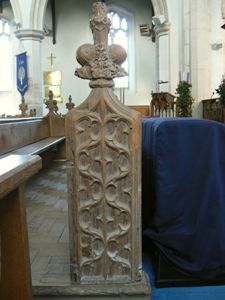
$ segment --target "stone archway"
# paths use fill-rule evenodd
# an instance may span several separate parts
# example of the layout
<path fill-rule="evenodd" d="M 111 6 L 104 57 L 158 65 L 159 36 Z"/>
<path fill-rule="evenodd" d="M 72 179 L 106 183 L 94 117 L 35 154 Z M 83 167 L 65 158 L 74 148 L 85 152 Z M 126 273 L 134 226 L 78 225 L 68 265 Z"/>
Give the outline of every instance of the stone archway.
<path fill-rule="evenodd" d="M 35 1 L 37 0 L 32 0 L 31 9 L 31 10 L 33 17 L 30 22 L 31 29 L 32 28 L 34 28 L 38 30 L 43 30 L 44 20 L 46 8 L 48 1 L 49 0 L 43 0 Z"/>
<path fill-rule="evenodd" d="M 46 8 L 48 0 L 31 0 L 27 1 L 26 5 L 26 9 L 24 9 L 24 0 L 10 0 L 13 11 L 15 18 L 15 22 L 18 23 L 17 29 L 14 33 L 17 38 L 21 41 L 24 49 L 26 51 L 29 58 L 28 62 L 29 88 L 26 94 L 26 102 L 31 109 L 35 108 L 38 116 L 42 116 L 43 112 L 43 104 L 42 100 L 43 96 L 42 87 L 42 67 L 40 63 L 42 55 L 41 41 L 44 37 L 43 26 Z"/>
<path fill-rule="evenodd" d="M 45 12 L 48 0 L 41 0 L 37 1 L 35 0 L 31 0 L 29 5 L 26 7 L 26 11 L 30 13 L 26 13 L 26 18 L 24 17 L 23 12 L 24 9 L 22 0 L 10 0 L 10 1 L 13 11 L 15 18 L 16 23 L 20 23 L 20 27 L 26 29 L 34 30 L 38 30 L 42 31 L 43 27 Z"/>
<path fill-rule="evenodd" d="M 18 1 L 19 0 L 10 0 L 11 6 L 13 11 L 14 17 L 16 23 L 20 23 L 21 25 L 22 21 L 22 13 L 20 5 Z"/>
<path fill-rule="evenodd" d="M 166 0 L 151 0 L 153 8 L 154 8 L 155 16 L 163 16 L 166 23 L 167 22 L 169 21 L 168 10 Z"/>

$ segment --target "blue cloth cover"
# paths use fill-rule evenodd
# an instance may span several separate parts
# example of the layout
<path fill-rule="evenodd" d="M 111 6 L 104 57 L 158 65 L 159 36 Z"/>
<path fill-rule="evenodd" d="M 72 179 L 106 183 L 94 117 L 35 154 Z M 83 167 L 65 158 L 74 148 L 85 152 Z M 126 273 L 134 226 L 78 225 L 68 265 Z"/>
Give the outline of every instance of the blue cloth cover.
<path fill-rule="evenodd" d="M 150 238 L 164 256 L 179 269 L 197 276 L 210 278 L 225 273 L 225 125 L 213 121 L 183 118 L 169 119 L 142 119 L 142 161 L 143 225 L 144 235 Z"/>

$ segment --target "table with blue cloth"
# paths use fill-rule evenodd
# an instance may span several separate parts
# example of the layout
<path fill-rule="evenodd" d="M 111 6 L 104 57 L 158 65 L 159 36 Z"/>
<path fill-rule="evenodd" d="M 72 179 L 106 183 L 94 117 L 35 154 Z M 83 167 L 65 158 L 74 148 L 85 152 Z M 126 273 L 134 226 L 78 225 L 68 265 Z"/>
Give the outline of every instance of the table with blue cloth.
<path fill-rule="evenodd" d="M 178 270 L 196 278 L 214 278 L 225 274 L 225 125 L 213 121 L 188 118 L 169 118 L 159 119 L 142 119 L 142 201 L 143 235 L 152 242 L 161 255 Z"/>

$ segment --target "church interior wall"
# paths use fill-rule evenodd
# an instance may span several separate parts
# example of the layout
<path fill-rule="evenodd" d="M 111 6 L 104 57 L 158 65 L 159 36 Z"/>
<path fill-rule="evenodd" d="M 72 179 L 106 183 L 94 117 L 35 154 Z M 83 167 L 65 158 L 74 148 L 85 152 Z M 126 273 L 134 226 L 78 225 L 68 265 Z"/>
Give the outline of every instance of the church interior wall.
<path fill-rule="evenodd" d="M 191 8 L 190 11 L 190 25 L 191 47 L 191 78 L 193 98 L 197 100 L 194 105 L 193 116 L 198 118 L 202 113 L 202 105 L 201 100 L 210 98 L 217 87 L 224 73 L 224 58 L 223 52 L 224 46 L 220 42 L 224 34 L 224 30 L 220 28 L 222 22 L 221 15 L 221 0 L 211 1 L 202 1 L 198 2 L 191 0 L 190 3 Z"/>
<path fill-rule="evenodd" d="M 179 46 L 180 37 L 179 30 L 180 26 L 179 21 L 180 10 L 179 9 L 179 1 L 175 0 L 177 1 L 167 1 L 169 17 L 169 71 L 169 91 L 173 94 L 175 94 L 175 92 L 177 85 L 179 81 L 179 73 L 180 69 L 179 62 L 181 54 Z"/>
<path fill-rule="evenodd" d="M 46 36 L 42 43 L 42 61 L 44 70 L 49 70 L 50 66 L 50 62 L 47 58 L 52 52 L 56 58 L 54 61 L 54 70 L 62 70 L 62 83 L 61 92 L 64 102 L 59 105 L 60 111 L 64 112 L 65 103 L 70 93 L 76 105 L 80 104 L 88 95 L 90 89 L 87 81 L 80 80 L 74 76 L 74 70 L 79 66 L 76 60 L 76 49 L 83 43 L 93 43 L 91 33 L 87 23 L 89 16 L 89 11 L 93 1 L 74 1 L 70 0 L 62 1 L 56 0 L 56 44 L 52 45 L 52 36 Z M 134 15 L 134 43 L 135 47 L 134 52 L 135 69 L 134 80 L 134 85 L 125 91 L 125 104 L 149 104 L 151 96 L 151 91 L 156 89 L 156 66 L 155 62 L 156 52 L 156 45 L 152 42 L 151 37 L 140 36 L 139 24 L 147 24 L 151 25 L 151 12 L 149 0 L 134 1 L 122 0 L 123 1 L 116 0 L 106 4 L 118 6 Z M 46 26 L 51 28 L 51 23 L 50 8 L 48 5 L 46 13 L 45 22 Z M 120 91 L 115 89 L 116 94 L 120 96 Z"/>
<path fill-rule="evenodd" d="M 217 88 L 225 72 L 225 60 L 224 62 L 225 54 L 225 30 L 220 27 L 225 23 L 222 19 L 222 15 L 220 9 L 221 0 L 214 0 L 216 1 L 212 1 L 212 12 L 211 31 L 211 35 L 210 48 L 212 57 L 211 64 L 211 95 L 209 95 L 210 97 L 214 93 L 213 97 L 217 96 L 215 92 L 215 88 Z"/>
<path fill-rule="evenodd" d="M 16 38 L 14 34 L 12 34 L 10 38 L 11 38 L 12 46 L 12 89 L 9 91 L 0 91 L 0 115 L 4 114 L 9 115 L 14 115 L 19 113 L 19 110 L 18 110 L 21 98 L 19 93 L 16 89 L 16 60 L 15 56 L 18 52 L 19 48 L 19 42 L 17 38 Z M 3 2 L 3 10 L 2 15 L 11 21 L 11 25 L 13 29 L 15 29 L 14 18 L 13 9 L 12 11 L 11 5 L 7 2 Z"/>
<path fill-rule="evenodd" d="M 212 61 L 210 45 L 211 37 L 211 17 L 212 19 L 211 10 L 211 6 L 209 2 L 205 1 L 197 2 L 192 0 L 191 3 L 191 61 L 191 82 L 194 82 L 192 89 L 193 94 L 194 98 L 200 101 L 209 98 L 211 93 L 210 89 L 211 85 L 211 59 Z M 194 116 L 198 116 L 202 111 L 202 107 L 200 102 L 196 102 L 194 108 Z"/>
<path fill-rule="evenodd" d="M 182 0 L 180 1 L 167 1 L 168 6 L 170 26 L 170 72 L 171 84 L 170 88 L 172 93 L 175 93 L 176 88 L 179 81 L 179 72 L 188 72 L 192 89 L 192 95 L 195 100 L 193 108 L 193 116 L 202 118 L 202 107 L 201 100 L 210 98 L 214 92 L 213 97 L 216 97 L 215 88 L 217 88 L 224 72 L 224 41 L 225 31 L 221 27 L 222 23 L 221 12 L 221 0 L 211 1 L 191 1 Z"/>
<path fill-rule="evenodd" d="M 195 100 L 194 117 L 202 117 L 202 112 L 200 100 L 210 98 L 217 88 L 224 73 L 225 41 L 225 31 L 220 27 L 223 23 L 221 7 L 221 0 L 208 1 L 182 0 L 167 1 L 168 19 L 168 64 L 169 80 L 168 91 L 174 94 L 179 80 L 179 71 L 189 72 L 192 86 L 192 94 Z M 87 23 L 90 8 L 92 4 L 92 0 L 82 1 L 74 1 L 70 0 L 62 1 L 56 0 L 56 44 L 52 45 L 52 36 L 45 36 L 41 45 L 42 59 L 40 66 L 42 72 L 50 69 L 50 62 L 47 58 L 52 52 L 56 57 L 54 64 L 54 68 L 62 71 L 62 88 L 61 93 L 64 101 L 59 108 L 61 112 L 65 112 L 65 104 L 70 94 L 77 105 L 83 101 L 89 93 L 88 81 L 84 81 L 74 76 L 74 71 L 78 66 L 76 59 L 76 50 L 80 44 L 87 42 L 93 43 L 91 33 Z M 125 91 L 125 104 L 149 104 L 151 97 L 151 91 L 156 91 L 158 78 L 157 63 L 157 43 L 153 43 L 150 37 L 140 36 L 139 24 L 151 24 L 151 12 L 149 0 L 134 1 L 122 0 L 107 1 L 107 5 L 115 5 L 127 10 L 134 15 L 134 61 L 135 65 L 134 72 L 134 85 L 129 89 Z M 20 96 L 16 88 L 15 55 L 24 47 L 25 43 L 19 41 L 13 33 L 12 37 L 13 75 L 13 86 L 12 91 L 0 92 L 0 101 L 5 104 L 0 106 L 0 114 L 4 113 L 13 115 L 19 113 Z M 3 11 L 2 15 L 13 21 L 14 17 L 10 2 L 4 1 Z M 50 6 L 46 8 L 45 25 L 51 30 Z M 13 31 L 17 29 L 15 22 L 23 24 L 22 19 L 12 23 Z M 32 6 L 32 1 L 28 0 L 26 4 L 30 3 L 29 12 Z M 120 93 L 116 88 L 115 92 L 119 97 Z M 43 103 L 43 99 L 39 100 Z"/>

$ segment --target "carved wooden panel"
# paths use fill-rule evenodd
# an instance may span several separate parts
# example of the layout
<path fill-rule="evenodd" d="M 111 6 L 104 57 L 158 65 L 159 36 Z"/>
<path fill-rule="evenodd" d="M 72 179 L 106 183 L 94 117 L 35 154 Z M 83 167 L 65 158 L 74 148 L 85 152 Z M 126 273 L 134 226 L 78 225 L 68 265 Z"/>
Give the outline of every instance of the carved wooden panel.
<path fill-rule="evenodd" d="M 84 104 L 78 107 L 76 112 L 70 114 L 67 118 L 66 127 L 74 128 L 73 133 L 68 133 L 68 153 L 71 163 L 74 163 L 74 168 L 69 171 L 74 174 L 69 185 L 77 188 L 69 198 L 69 205 L 72 212 L 71 219 L 76 218 L 76 228 L 72 240 L 74 254 L 72 258 L 75 266 L 74 270 L 75 278 L 79 281 L 129 281 L 142 276 L 139 272 L 141 254 L 140 241 L 140 201 L 140 154 L 136 151 L 140 150 L 140 135 L 136 135 L 140 130 L 140 119 L 139 114 L 124 107 L 115 97 L 110 89 L 103 90 L 99 88 L 92 91 L 91 95 Z M 94 104 L 89 101 L 94 99 Z"/>
<path fill-rule="evenodd" d="M 68 171 L 69 219 L 71 254 L 71 274 L 77 282 L 84 283 L 117 282 L 124 283 L 141 280 L 142 276 L 141 263 L 141 176 L 140 168 L 141 162 L 140 158 L 141 144 L 141 122 L 139 113 L 128 108 L 121 104 L 111 90 L 114 85 L 113 78 L 127 75 L 121 65 L 126 58 L 126 52 L 121 46 L 117 45 L 108 46 L 107 39 L 110 28 L 110 21 L 107 17 L 107 9 L 105 3 L 97 2 L 93 4 L 93 12 L 90 23 L 94 38 L 94 45 L 86 44 L 81 46 L 77 52 L 77 59 L 82 67 L 76 70 L 75 74 L 84 79 L 91 79 L 90 85 L 93 89 L 90 95 L 83 104 L 69 111 L 66 117 L 66 130 Z"/>

